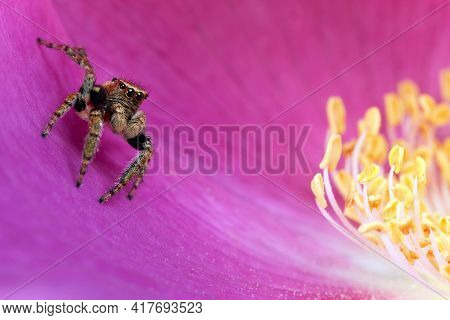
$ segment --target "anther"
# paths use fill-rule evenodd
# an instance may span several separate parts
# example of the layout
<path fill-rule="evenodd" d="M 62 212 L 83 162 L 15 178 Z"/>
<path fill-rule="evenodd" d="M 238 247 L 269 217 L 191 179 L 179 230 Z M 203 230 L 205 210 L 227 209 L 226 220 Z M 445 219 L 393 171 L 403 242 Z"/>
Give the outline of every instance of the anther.
<path fill-rule="evenodd" d="M 364 128 L 367 132 L 369 134 L 373 135 L 377 135 L 380 129 L 381 125 L 381 115 L 379 109 L 376 107 L 370 107 L 365 114 L 364 121 Z"/>
<path fill-rule="evenodd" d="M 401 101 L 398 96 L 394 93 L 388 93 L 390 94 L 386 94 L 384 98 L 386 115 L 389 126 L 394 127 L 400 124 L 403 119 L 404 115 L 404 107 Z"/>
<path fill-rule="evenodd" d="M 317 174 L 316 174 L 311 182 L 311 189 L 316 199 L 317 205 L 321 208 L 325 209 L 327 206 L 327 202 L 325 198 L 324 184 L 322 175 L 319 173 Z"/>
<path fill-rule="evenodd" d="M 388 157 L 390 166 L 393 168 L 395 173 L 399 174 L 402 168 L 405 150 L 404 148 L 398 145 L 395 145 L 391 150 Z"/>
<path fill-rule="evenodd" d="M 358 181 L 363 184 L 365 184 L 374 180 L 378 175 L 380 170 L 379 166 L 373 163 L 372 163 L 361 172 L 358 176 Z"/>
<path fill-rule="evenodd" d="M 336 167 L 340 159 L 342 151 L 342 141 L 341 136 L 337 134 L 333 134 L 329 139 L 324 157 L 320 164 L 320 168 L 323 169 L 327 168 L 331 171 L 333 171 Z"/>
<path fill-rule="evenodd" d="M 332 133 L 339 134 L 343 134 L 346 129 L 346 113 L 344 103 L 340 97 L 330 97 L 327 102 L 327 115 L 330 129 Z"/>

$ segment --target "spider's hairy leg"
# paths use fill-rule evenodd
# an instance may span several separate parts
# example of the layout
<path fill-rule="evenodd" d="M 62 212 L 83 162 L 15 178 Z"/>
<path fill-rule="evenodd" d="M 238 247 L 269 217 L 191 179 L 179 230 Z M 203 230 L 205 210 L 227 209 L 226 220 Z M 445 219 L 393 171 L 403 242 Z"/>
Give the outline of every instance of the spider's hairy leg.
<path fill-rule="evenodd" d="M 137 137 L 140 133 L 144 132 L 146 124 L 146 117 L 145 113 L 141 111 L 137 111 L 128 122 L 123 134 L 126 139 L 130 139 L 130 141 L 134 141 L 136 136 Z M 127 196 L 130 201 L 133 197 L 136 190 L 139 186 L 143 179 L 143 174 L 144 176 L 146 169 L 146 165 L 138 174 L 136 179 L 132 187 Z M 139 141 L 136 143 L 139 144 Z"/>
<path fill-rule="evenodd" d="M 129 198 L 131 199 L 135 191 L 142 179 L 142 175 L 144 174 L 148 164 L 151 158 L 153 153 L 153 149 L 150 137 L 146 136 L 146 135 L 142 133 L 134 138 L 127 140 L 131 145 L 140 151 L 138 155 L 133 162 L 129 165 L 115 185 L 99 199 L 99 202 L 102 203 L 108 200 L 130 182 L 133 178 L 137 177 L 135 184 L 130 192 Z"/>
<path fill-rule="evenodd" d="M 139 186 L 143 180 L 143 175 L 144 175 L 146 170 L 146 166 L 143 168 L 142 168 L 140 172 L 139 172 L 135 181 L 127 196 L 129 200 L 132 200 L 136 191 L 136 190 Z"/>
<path fill-rule="evenodd" d="M 124 137 L 128 140 L 133 147 L 139 149 L 139 145 L 145 143 L 146 139 L 145 135 L 139 136 L 145 129 L 146 121 L 146 117 L 145 113 L 141 111 L 137 111 L 127 123 L 125 128 L 123 132 Z M 147 164 L 145 164 L 136 175 L 136 179 L 131 189 L 128 194 L 128 199 L 132 199 L 136 190 L 139 186 L 143 179 L 143 175 L 145 174 Z M 136 142 L 134 145 L 134 140 Z"/>
<path fill-rule="evenodd" d="M 38 44 L 43 45 L 47 47 L 65 52 L 71 59 L 85 69 L 85 74 L 84 78 L 83 83 L 80 89 L 79 95 L 77 98 L 76 105 L 77 111 L 81 111 L 85 108 L 87 100 L 96 80 L 94 71 L 89 61 L 86 53 L 84 49 L 79 47 L 71 47 L 64 44 L 58 44 L 52 43 L 40 38 L 37 39 Z"/>
<path fill-rule="evenodd" d="M 37 38 L 37 40 L 38 44 L 46 46 L 46 47 L 65 52 L 71 59 L 82 67 L 86 69 L 93 69 L 88 60 L 88 58 L 84 48 L 78 47 L 71 47 L 67 45 L 63 44 L 56 44 L 40 38 Z"/>
<path fill-rule="evenodd" d="M 77 178 L 76 186 L 78 187 L 81 185 L 88 166 L 92 159 L 98 149 L 98 147 L 102 131 L 103 123 L 103 111 L 99 109 L 95 109 L 90 112 L 89 117 L 89 132 L 87 136 L 83 150 L 82 162 L 81 165 L 78 180 Z"/>
<path fill-rule="evenodd" d="M 77 94 L 76 93 L 72 93 L 67 96 L 65 100 L 55 111 L 48 122 L 45 128 L 41 133 L 42 137 L 46 137 L 50 132 L 55 123 L 67 113 L 73 105 L 77 96 Z"/>

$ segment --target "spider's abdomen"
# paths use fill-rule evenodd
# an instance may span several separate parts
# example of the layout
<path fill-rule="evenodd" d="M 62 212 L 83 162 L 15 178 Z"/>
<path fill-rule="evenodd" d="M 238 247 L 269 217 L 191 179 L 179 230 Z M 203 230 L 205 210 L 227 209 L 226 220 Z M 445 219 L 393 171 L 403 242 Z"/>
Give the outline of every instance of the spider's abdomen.
<path fill-rule="evenodd" d="M 128 139 L 127 140 L 130 145 L 134 148 L 140 151 L 148 149 L 152 147 L 152 142 L 151 137 L 143 133 L 140 133 L 135 137 Z"/>

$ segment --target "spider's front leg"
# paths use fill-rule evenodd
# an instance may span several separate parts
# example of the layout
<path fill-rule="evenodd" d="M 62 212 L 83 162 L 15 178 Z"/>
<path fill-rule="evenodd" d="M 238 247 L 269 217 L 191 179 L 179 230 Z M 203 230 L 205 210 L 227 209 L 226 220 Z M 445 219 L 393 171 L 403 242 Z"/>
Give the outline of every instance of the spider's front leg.
<path fill-rule="evenodd" d="M 38 44 L 46 46 L 46 47 L 62 51 L 68 55 L 73 61 L 85 69 L 85 74 L 82 85 L 79 92 L 75 103 L 75 107 L 77 111 L 81 111 L 85 109 L 88 98 L 90 93 L 94 86 L 96 78 L 93 68 L 88 59 L 88 57 L 84 49 L 79 47 L 72 47 L 62 44 L 58 44 L 52 43 L 40 38 L 37 39 Z"/>
<path fill-rule="evenodd" d="M 102 132 L 104 111 L 100 109 L 93 109 L 89 115 L 89 132 L 86 139 L 83 150 L 83 155 L 78 180 L 77 178 L 76 186 L 78 187 L 82 184 L 84 176 L 87 170 L 87 168 L 93 157 L 98 149 L 99 142 Z"/>
<path fill-rule="evenodd" d="M 67 113 L 74 104 L 75 101 L 77 96 L 77 93 L 73 93 L 68 95 L 62 105 L 59 106 L 55 111 L 44 129 L 41 134 L 44 139 L 49 134 L 54 124 Z"/>

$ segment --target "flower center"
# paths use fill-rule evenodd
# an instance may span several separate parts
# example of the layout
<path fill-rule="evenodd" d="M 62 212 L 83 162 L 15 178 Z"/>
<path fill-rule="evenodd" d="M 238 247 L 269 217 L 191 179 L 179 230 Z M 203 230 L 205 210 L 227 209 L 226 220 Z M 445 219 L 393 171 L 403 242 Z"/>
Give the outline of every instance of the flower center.
<path fill-rule="evenodd" d="M 315 196 L 317 205 L 323 216 L 338 230 L 356 241 L 372 248 L 415 277 L 440 290 L 450 290 L 450 137 L 439 138 L 439 129 L 450 124 L 450 69 L 442 72 L 440 77 L 441 101 L 437 102 L 432 96 L 421 92 L 416 84 L 409 80 L 399 82 L 397 93 L 389 93 L 384 96 L 386 123 L 385 134 L 380 133 L 382 118 L 378 107 L 372 107 L 367 110 L 363 119 L 358 122 L 358 137 L 343 143 L 341 135 L 346 132 L 346 113 L 343 101 L 338 97 L 330 97 L 327 103 L 328 128 L 326 151 L 320 166 L 323 172 L 315 175 L 311 183 L 311 188 Z M 337 189 L 340 198 L 335 197 L 333 188 Z M 334 211 L 333 217 L 329 212 L 329 207 Z"/>

